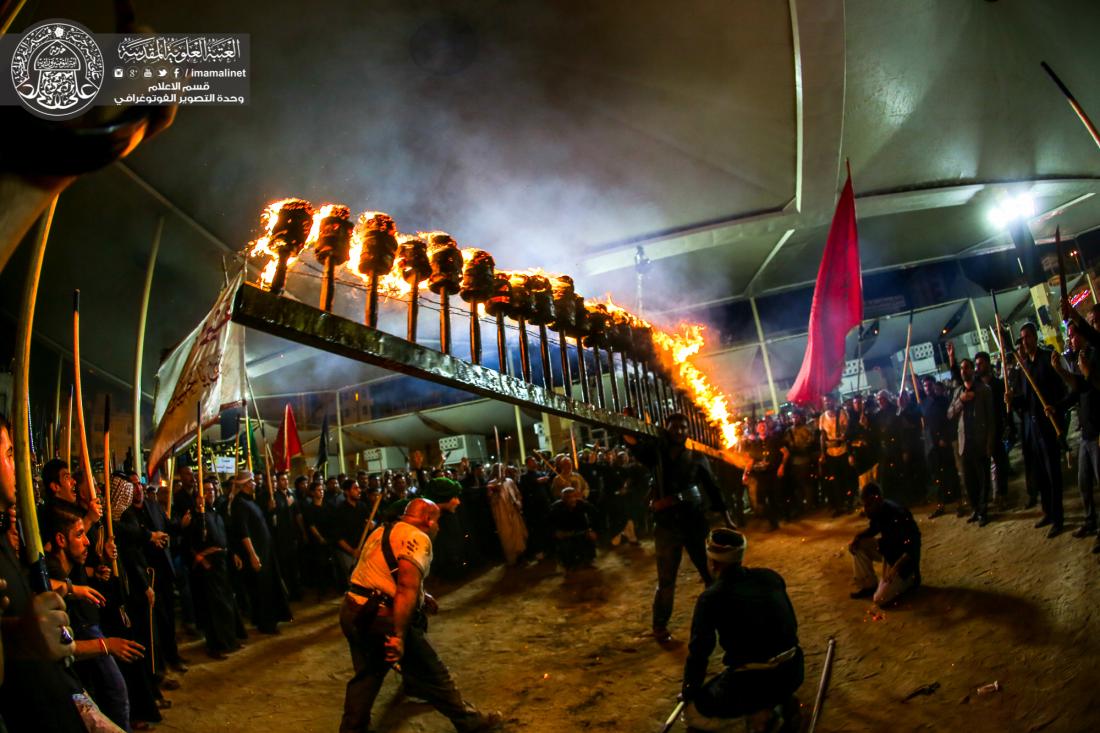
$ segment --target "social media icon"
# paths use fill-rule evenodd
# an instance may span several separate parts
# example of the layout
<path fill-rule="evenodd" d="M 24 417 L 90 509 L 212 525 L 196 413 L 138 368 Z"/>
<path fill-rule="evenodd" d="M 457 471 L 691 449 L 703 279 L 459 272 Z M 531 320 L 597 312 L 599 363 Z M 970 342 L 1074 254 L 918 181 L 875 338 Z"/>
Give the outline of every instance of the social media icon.
<path fill-rule="evenodd" d="M 115 68 L 113 74 L 115 79 L 116 78 L 123 78 L 124 74 L 124 70 L 121 68 Z"/>

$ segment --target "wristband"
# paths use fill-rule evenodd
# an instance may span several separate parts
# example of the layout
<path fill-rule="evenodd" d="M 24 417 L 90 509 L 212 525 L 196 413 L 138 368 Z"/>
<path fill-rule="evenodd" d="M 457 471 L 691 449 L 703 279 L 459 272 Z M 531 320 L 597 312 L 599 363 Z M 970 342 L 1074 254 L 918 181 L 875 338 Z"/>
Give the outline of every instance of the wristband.
<path fill-rule="evenodd" d="M 105 639 L 101 637 L 98 640 L 102 648 L 103 654 L 105 656 L 109 656 L 109 650 L 107 645 Z"/>
<path fill-rule="evenodd" d="M 69 577 L 65 579 L 66 589 L 66 597 L 70 597 L 74 594 L 74 590 L 72 581 Z"/>

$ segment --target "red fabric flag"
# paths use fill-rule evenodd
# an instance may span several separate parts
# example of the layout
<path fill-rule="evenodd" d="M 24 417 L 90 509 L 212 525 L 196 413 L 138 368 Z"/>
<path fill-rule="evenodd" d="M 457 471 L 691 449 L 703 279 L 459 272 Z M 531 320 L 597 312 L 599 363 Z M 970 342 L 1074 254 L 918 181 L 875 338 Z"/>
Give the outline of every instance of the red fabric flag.
<path fill-rule="evenodd" d="M 284 411 L 284 415 L 272 450 L 276 471 L 290 471 L 290 459 L 299 455 L 303 455 L 302 444 L 296 427 L 296 423 L 290 405 L 286 404 Z"/>
<path fill-rule="evenodd" d="M 790 401 L 799 404 L 813 404 L 839 384 L 845 363 L 845 339 L 850 330 L 861 323 L 863 315 L 862 286 L 853 188 L 850 173 L 837 204 L 816 282 L 809 323 L 807 348 L 800 371 L 787 397 Z"/>

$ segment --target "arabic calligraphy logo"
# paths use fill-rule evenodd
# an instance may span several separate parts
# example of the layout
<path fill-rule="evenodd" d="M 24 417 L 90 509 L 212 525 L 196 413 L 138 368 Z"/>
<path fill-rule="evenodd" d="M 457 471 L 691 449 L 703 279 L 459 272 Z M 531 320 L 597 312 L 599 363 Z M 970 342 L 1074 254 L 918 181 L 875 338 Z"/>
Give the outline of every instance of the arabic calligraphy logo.
<path fill-rule="evenodd" d="M 100 90 L 104 77 L 104 60 L 101 50 L 87 30 L 71 21 L 52 20 L 43 22 L 27 31 L 17 46 L 11 62 L 12 78 L 15 90 L 24 106 L 35 115 L 53 119 L 65 119 L 76 116 L 92 104 Z"/>

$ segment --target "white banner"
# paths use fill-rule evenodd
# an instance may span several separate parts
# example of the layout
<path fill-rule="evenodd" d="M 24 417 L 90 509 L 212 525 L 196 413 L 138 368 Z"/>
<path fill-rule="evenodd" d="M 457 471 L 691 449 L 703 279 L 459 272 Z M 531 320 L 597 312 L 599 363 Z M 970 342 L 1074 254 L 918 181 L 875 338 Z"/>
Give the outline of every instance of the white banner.
<path fill-rule="evenodd" d="M 230 321 L 232 303 L 244 277 L 239 274 L 220 294 L 214 305 L 203 321 L 158 369 L 158 398 L 154 413 L 156 426 L 148 464 L 150 475 L 163 459 L 194 437 L 198 420 L 198 407 L 201 403 L 201 419 L 204 426 L 214 423 L 222 411 L 240 403 L 243 390 L 242 358 L 244 328 Z"/>

